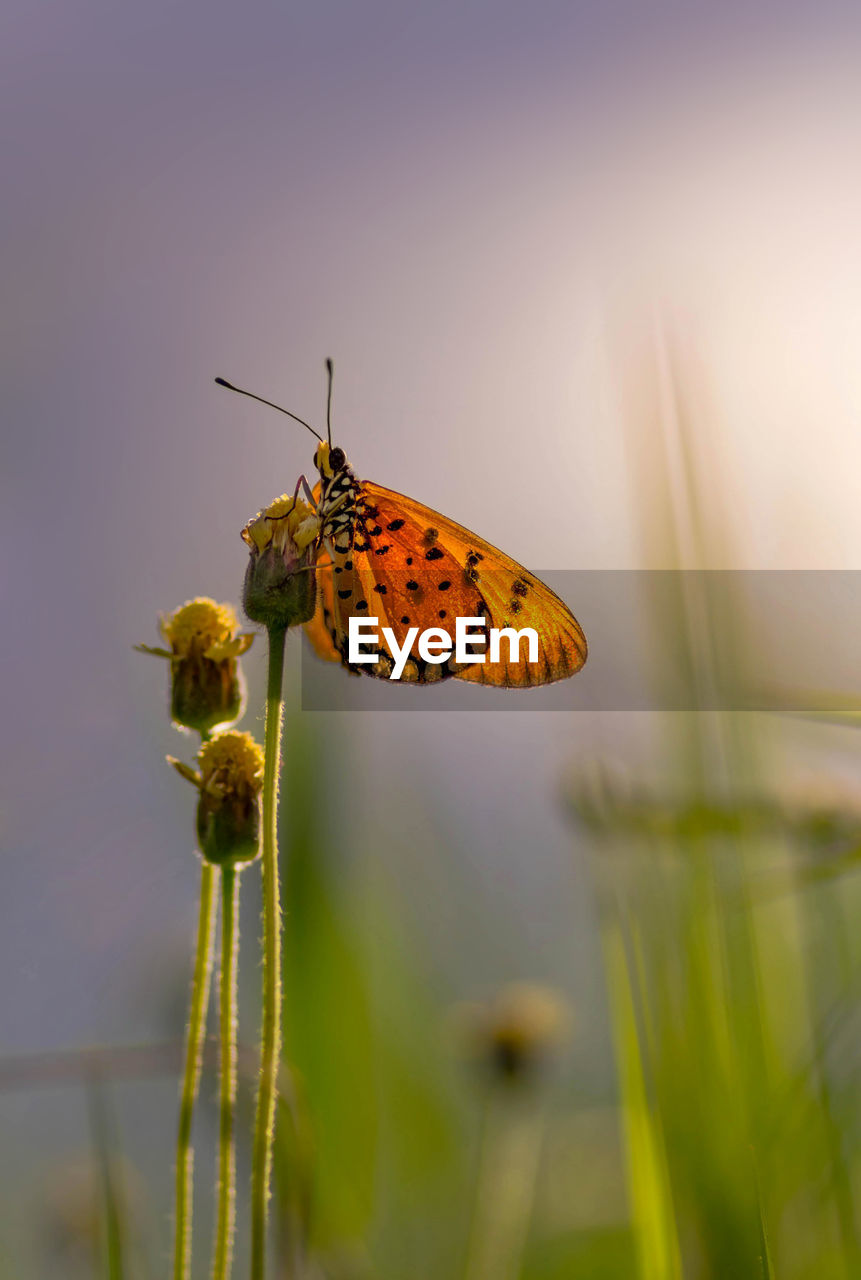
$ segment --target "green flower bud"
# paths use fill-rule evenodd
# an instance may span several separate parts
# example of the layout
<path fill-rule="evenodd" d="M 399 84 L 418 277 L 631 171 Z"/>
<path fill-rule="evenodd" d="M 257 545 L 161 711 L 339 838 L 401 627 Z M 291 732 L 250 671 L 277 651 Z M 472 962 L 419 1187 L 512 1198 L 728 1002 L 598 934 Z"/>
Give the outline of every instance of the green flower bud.
<path fill-rule="evenodd" d="M 171 666 L 171 716 L 177 726 L 194 730 L 204 735 L 219 727 L 234 723 L 243 714 L 244 690 L 238 659 L 249 647 L 253 640 L 253 634 L 240 634 L 235 613 L 229 604 L 220 605 L 208 598 L 197 598 L 186 603 L 168 617 L 160 619 L 160 630 L 170 648 L 164 649 L 138 645 L 136 650 L 169 659 Z"/>
<path fill-rule="evenodd" d="M 243 591 L 243 606 L 249 619 L 267 627 L 286 628 L 309 621 L 316 611 L 316 584 L 313 566 L 320 521 L 307 504 L 286 494 L 277 499 L 250 521 L 240 534 L 251 550 Z"/>
<path fill-rule="evenodd" d="M 220 866 L 243 866 L 255 860 L 259 854 L 261 830 L 261 808 L 260 795 L 263 783 L 264 754 L 260 747 L 248 733 L 228 730 L 203 745 L 198 754 L 199 772 L 170 757 L 169 761 L 179 773 L 198 788 L 197 833 L 200 852 L 207 861 Z"/>

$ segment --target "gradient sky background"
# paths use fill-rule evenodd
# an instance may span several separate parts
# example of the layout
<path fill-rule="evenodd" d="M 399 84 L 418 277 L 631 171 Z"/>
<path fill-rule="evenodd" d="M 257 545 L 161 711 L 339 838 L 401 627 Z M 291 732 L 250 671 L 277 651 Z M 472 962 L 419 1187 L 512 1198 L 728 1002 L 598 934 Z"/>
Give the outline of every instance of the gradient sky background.
<path fill-rule="evenodd" d="M 3 490 L 5 635 L 2 800 L 6 874 L 0 934 L 5 1052 L 144 1038 L 164 1032 L 160 977 L 184 965 L 198 870 L 180 840 L 190 801 L 160 758 L 183 747 L 164 720 L 164 671 L 130 650 L 135 641 L 156 643 L 155 617 L 197 593 L 237 600 L 247 553 L 237 534 L 247 518 L 311 467 L 310 436 L 212 385 L 219 372 L 319 423 L 324 409 L 323 356 L 336 358 L 335 431 L 359 473 L 428 502 L 539 570 L 662 567 L 659 546 L 644 534 L 658 502 L 662 445 L 640 396 L 643 368 L 661 369 L 668 343 L 698 396 L 688 421 L 706 488 L 703 518 L 721 533 L 712 567 L 858 569 L 861 383 L 861 15 L 856 4 L 553 4 L 64 5 L 8 3 L 0 20 L 0 104 L 4 141 L 2 224 L 4 436 Z M 319 717 L 348 762 L 338 784 L 355 805 L 358 849 L 393 820 L 413 854 L 393 870 L 431 971 L 441 970 L 457 995 L 473 982 L 579 973 L 573 994 L 588 1006 L 601 982 L 590 967 L 589 912 L 570 870 L 570 837 L 549 798 L 567 766 L 605 751 L 647 760 L 654 725 L 637 716 L 344 716 Z M 460 831 L 466 870 L 436 860 L 420 814 L 406 823 L 391 800 L 419 784 Z M 28 1143 L 37 1113 L 18 1097 L 8 1110 L 12 1142 Z M 251 654 L 252 699 L 259 696 L 262 643 Z M 516 797 L 502 801 L 499 778 L 516 780 Z"/>

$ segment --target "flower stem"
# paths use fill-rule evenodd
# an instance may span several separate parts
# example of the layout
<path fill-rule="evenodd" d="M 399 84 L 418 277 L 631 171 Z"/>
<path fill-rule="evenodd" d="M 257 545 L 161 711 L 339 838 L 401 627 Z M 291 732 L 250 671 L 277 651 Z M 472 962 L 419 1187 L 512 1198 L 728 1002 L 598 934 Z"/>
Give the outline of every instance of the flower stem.
<path fill-rule="evenodd" d="M 238 871 L 233 867 L 225 865 L 221 871 L 222 893 L 222 923 L 219 1009 L 220 1029 L 220 1105 L 217 1218 L 212 1280 L 228 1280 L 231 1268 L 235 1219 L 235 1143 L 234 1136 L 237 1072 L 237 981 L 238 929 L 237 925 L 239 886 Z"/>
<path fill-rule="evenodd" d="M 251 1220 L 251 1280 L 265 1280 L 266 1233 L 275 1121 L 277 1076 L 281 1047 L 281 962 L 280 907 L 277 832 L 278 787 L 280 771 L 283 667 L 286 631 L 285 627 L 270 627 L 269 632 L 269 657 L 264 752 L 262 877 L 263 881 L 263 1002 L 260 1075 L 252 1157 Z"/>
<path fill-rule="evenodd" d="M 532 1209 L 545 1121 L 543 1105 L 537 1099 L 511 1097 L 496 1090 L 487 1100 L 482 1133 L 479 1170 L 464 1280 L 514 1280 L 520 1275 Z"/>
<path fill-rule="evenodd" d="M 204 861 L 201 870 L 201 884 L 197 943 L 193 974 L 190 1011 L 186 1037 L 186 1050 L 177 1138 L 175 1197 L 175 1215 L 174 1280 L 187 1280 L 190 1273 L 194 1151 L 191 1141 L 193 1113 L 199 1085 L 212 966 L 216 895 L 215 890 L 216 868 Z"/>

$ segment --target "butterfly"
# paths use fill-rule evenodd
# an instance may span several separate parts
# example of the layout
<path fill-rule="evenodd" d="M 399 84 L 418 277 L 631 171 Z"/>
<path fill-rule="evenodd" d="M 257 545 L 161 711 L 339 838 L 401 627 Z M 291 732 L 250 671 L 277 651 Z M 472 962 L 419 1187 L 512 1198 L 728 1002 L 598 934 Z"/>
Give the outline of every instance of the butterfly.
<path fill-rule="evenodd" d="M 302 484 L 319 520 L 316 561 L 317 609 L 304 631 L 319 657 L 340 663 L 352 672 L 390 679 L 395 662 L 382 644 L 376 662 L 351 662 L 348 636 L 350 618 L 377 618 L 380 631 L 388 626 L 400 650 L 412 634 L 432 629 L 449 638 L 451 653 L 442 661 L 428 661 L 412 648 L 399 677 L 404 682 L 426 684 L 450 678 L 510 688 L 542 685 L 573 676 L 586 662 L 587 644 L 583 630 L 565 603 L 548 587 L 517 562 L 453 520 L 400 493 L 357 478 L 342 448 L 331 444 L 332 365 L 329 360 L 328 441 L 295 414 L 219 378 L 217 383 L 286 413 L 306 426 L 319 440 L 313 461 L 320 478 L 312 490 L 301 476 L 296 491 Z M 537 661 L 525 646 L 501 643 L 495 661 L 488 660 L 487 628 L 521 630 L 530 627 L 537 635 Z M 472 634 L 478 638 L 469 652 L 484 655 L 484 660 L 457 661 L 455 642 L 456 619 L 474 619 Z"/>

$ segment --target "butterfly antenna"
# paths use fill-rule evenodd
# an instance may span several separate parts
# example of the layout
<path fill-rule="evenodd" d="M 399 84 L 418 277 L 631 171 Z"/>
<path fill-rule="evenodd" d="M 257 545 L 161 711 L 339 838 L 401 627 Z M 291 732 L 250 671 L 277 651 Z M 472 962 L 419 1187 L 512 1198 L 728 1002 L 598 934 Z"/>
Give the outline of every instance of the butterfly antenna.
<path fill-rule="evenodd" d="M 333 362 L 331 358 L 327 358 L 325 362 L 328 380 L 327 403 L 327 426 L 328 442 L 331 450 L 332 439 L 331 430 L 331 412 L 333 385 Z"/>
<path fill-rule="evenodd" d="M 260 396 L 237 387 L 222 377 L 216 377 L 215 382 L 219 385 L 239 394 L 255 400 L 293 419 L 308 429 L 316 438 L 322 442 L 322 436 L 309 424 L 297 415 L 270 401 Z"/>

